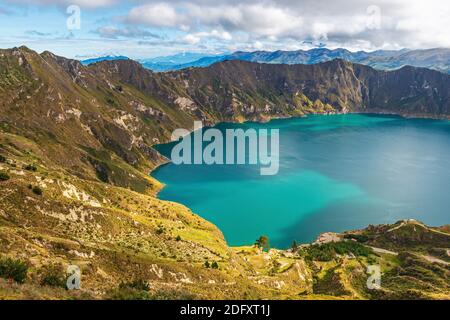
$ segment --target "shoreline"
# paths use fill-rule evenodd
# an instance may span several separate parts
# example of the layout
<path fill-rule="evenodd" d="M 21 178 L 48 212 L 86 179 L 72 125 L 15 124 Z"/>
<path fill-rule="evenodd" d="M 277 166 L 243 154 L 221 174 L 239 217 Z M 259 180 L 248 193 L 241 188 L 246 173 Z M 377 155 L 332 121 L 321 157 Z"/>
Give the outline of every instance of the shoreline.
<path fill-rule="evenodd" d="M 351 115 L 357 115 L 390 116 L 394 116 L 408 120 L 421 120 L 444 121 L 450 121 L 450 116 L 442 117 L 438 118 L 434 117 L 425 117 L 418 115 L 412 115 L 384 112 L 344 112 L 346 113 L 316 114 L 309 114 L 301 116 L 297 116 L 277 117 L 271 118 L 266 121 L 246 120 L 241 122 L 235 121 L 219 121 L 211 125 L 205 126 L 203 127 L 214 127 L 220 124 L 238 124 L 251 123 L 264 124 L 272 122 L 270 121 L 283 120 L 288 120 L 306 118 L 309 116 L 321 116 L 344 115 L 348 114 Z M 165 183 L 155 178 L 153 174 L 162 167 L 171 163 L 170 159 L 160 153 L 154 146 L 170 143 L 171 141 L 160 143 L 151 146 L 165 161 L 158 164 L 147 174 L 159 182 L 162 187 L 157 190 L 155 194 L 155 197 L 162 201 L 169 201 L 174 202 L 176 201 L 166 200 L 159 198 L 159 193 L 166 187 Z M 186 207 L 194 214 L 214 225 L 223 235 L 223 232 L 217 225 L 198 214 L 185 204 L 176 202 L 177 203 Z M 251 244 L 240 245 L 234 246 L 229 244 L 224 236 L 225 241 L 230 248 L 237 248 L 243 246 L 251 246 Z M 330 231 L 324 231 L 317 235 L 317 239 L 324 234 L 330 233 Z M 195 129 L 189 129 L 189 134 L 193 133 Z M 287 250 L 280 248 L 274 248 L 280 250 Z M 395 221 L 389 222 L 394 223 Z"/>

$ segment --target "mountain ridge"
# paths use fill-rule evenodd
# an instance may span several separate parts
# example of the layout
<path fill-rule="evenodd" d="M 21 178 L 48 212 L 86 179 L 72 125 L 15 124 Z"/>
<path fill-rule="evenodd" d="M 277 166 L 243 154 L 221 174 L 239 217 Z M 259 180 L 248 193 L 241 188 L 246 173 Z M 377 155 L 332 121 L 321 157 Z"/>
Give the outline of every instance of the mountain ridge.
<path fill-rule="evenodd" d="M 181 63 L 167 63 L 160 65 L 156 62 L 152 64 L 151 59 L 143 60 L 143 65 L 157 72 L 173 71 L 191 67 L 205 67 L 217 62 L 228 60 L 242 60 L 263 63 L 286 64 L 311 64 L 328 61 L 337 58 L 345 59 L 350 62 L 358 63 L 366 65 L 382 70 L 393 70 L 408 65 L 433 69 L 446 73 L 450 73 L 450 49 L 446 48 L 439 48 L 415 50 L 404 49 L 400 50 L 379 50 L 371 52 L 360 51 L 352 52 L 346 49 L 338 48 L 339 49 L 315 48 L 316 49 L 289 51 L 280 50 L 274 51 L 257 51 L 251 52 L 239 51 L 229 54 L 210 56 L 204 56 L 199 59 Z"/>
<path fill-rule="evenodd" d="M 387 72 L 341 60 L 336 60 L 314 65 L 286 65 L 264 64 L 242 61 L 224 61 L 205 68 L 189 69 L 166 73 L 154 73 L 132 60 L 101 61 L 84 67 L 79 61 L 56 56 L 49 52 L 37 53 L 24 47 L 1 51 L 0 71 L 3 75 L 0 94 L 2 98 L 2 121 L 20 132 L 29 130 L 41 132 L 42 138 L 50 134 L 59 142 L 73 140 L 70 130 L 82 136 L 84 143 L 72 151 L 87 158 L 90 165 L 79 163 L 79 168 L 97 167 L 96 171 L 109 171 L 117 173 L 123 170 L 104 169 L 97 156 L 85 151 L 102 146 L 109 150 L 128 165 L 139 167 L 143 165 L 149 169 L 161 160 L 151 147 L 155 143 L 167 141 L 173 129 L 181 127 L 191 128 L 194 119 L 203 121 L 207 124 L 214 124 L 221 121 L 238 121 L 249 120 L 264 121 L 274 118 L 296 116 L 318 113 L 370 112 L 393 113 L 401 115 L 448 119 L 450 115 L 450 76 L 432 70 L 410 67 Z M 58 126 L 67 126 L 62 132 Z M 61 148 L 56 142 L 55 148 Z"/>

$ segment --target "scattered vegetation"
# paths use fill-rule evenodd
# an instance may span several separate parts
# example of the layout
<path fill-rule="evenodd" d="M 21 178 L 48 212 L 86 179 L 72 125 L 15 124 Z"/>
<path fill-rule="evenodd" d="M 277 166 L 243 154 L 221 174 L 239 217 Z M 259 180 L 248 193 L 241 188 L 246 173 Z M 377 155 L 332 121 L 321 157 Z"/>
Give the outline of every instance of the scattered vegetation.
<path fill-rule="evenodd" d="M 152 293 L 150 287 L 146 281 L 141 279 L 138 279 L 131 282 L 121 283 L 118 288 L 110 292 L 108 298 L 112 300 L 190 300 L 195 298 L 195 296 L 191 294 L 184 291 L 178 290 L 159 290 Z"/>
<path fill-rule="evenodd" d="M 341 296 L 351 294 L 345 288 L 340 279 L 340 275 L 337 271 L 337 267 L 335 267 L 326 271 L 325 275 L 321 278 L 317 277 L 314 278 L 313 292 L 317 294 L 324 294 L 337 296 Z"/>
<path fill-rule="evenodd" d="M 401 252 L 398 257 L 398 265 L 389 271 L 383 274 L 382 281 L 382 290 L 371 290 L 368 294 L 371 299 L 430 299 L 426 294 L 430 292 L 437 295 L 441 294 L 445 296 L 450 291 L 450 284 L 448 280 L 450 277 L 450 272 L 449 268 L 439 264 L 433 263 L 429 263 L 416 255 L 406 252 Z"/>

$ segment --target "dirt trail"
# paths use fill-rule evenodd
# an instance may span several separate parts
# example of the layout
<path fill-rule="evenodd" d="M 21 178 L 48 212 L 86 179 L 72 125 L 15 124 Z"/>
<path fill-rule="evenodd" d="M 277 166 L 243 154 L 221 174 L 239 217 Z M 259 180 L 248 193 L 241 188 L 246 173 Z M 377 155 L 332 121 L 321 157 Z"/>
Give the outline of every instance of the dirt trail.
<path fill-rule="evenodd" d="M 369 246 L 374 252 L 379 253 L 385 254 L 398 255 L 398 253 L 393 251 L 390 251 L 385 249 Z"/>

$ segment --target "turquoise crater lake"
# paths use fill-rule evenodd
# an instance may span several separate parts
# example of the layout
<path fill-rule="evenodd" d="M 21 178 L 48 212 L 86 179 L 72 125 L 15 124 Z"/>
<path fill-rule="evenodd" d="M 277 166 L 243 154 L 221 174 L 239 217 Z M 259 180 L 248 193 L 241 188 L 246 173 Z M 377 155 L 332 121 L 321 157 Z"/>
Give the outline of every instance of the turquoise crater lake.
<path fill-rule="evenodd" d="M 265 123 L 248 122 L 243 124 L 221 123 L 215 127 L 221 130 L 231 128 L 280 129 L 280 168 L 277 175 L 261 177 L 258 165 L 176 165 L 169 163 L 158 168 L 151 174 L 166 185 L 159 194 L 159 198 L 182 203 L 204 218 L 215 224 L 221 229 L 229 245 L 250 245 L 262 234 L 269 236 L 272 246 L 286 248 L 294 241 L 309 242 L 323 232 L 330 231 L 340 232 L 346 230 L 365 227 L 369 224 L 391 223 L 403 218 L 414 218 L 432 226 L 450 223 L 450 121 L 418 119 L 406 119 L 395 116 L 349 114 L 326 116 L 315 115 L 302 118 L 275 120 Z M 163 155 L 170 156 L 173 143 L 155 146 Z"/>

